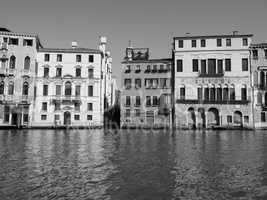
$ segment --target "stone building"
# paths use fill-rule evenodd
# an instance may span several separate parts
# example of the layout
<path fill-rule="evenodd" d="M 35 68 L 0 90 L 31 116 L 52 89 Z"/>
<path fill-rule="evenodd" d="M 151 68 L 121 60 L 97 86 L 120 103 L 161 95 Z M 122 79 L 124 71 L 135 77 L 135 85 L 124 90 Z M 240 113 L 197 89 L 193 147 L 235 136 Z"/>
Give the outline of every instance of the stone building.
<path fill-rule="evenodd" d="M 35 108 L 32 123 L 33 127 L 40 126 L 46 127 L 49 126 L 53 126 L 90 127 L 103 126 L 103 119 L 105 103 L 107 107 L 111 101 L 112 96 L 111 85 L 112 81 L 111 58 L 110 53 L 106 51 L 106 44 L 107 42 L 105 37 L 101 37 L 99 49 L 80 48 L 76 42 L 72 42 L 72 46 L 69 48 L 39 48 L 37 59 L 38 61 L 38 70 L 36 80 L 36 91 Z"/>
<path fill-rule="evenodd" d="M 175 86 L 174 90 L 175 104 L 175 122 L 177 127 L 195 128 L 244 127 L 253 127 L 252 102 L 250 80 L 250 54 L 249 47 L 251 42 L 252 34 L 241 35 L 236 32 L 232 34 L 224 35 L 196 36 L 189 35 L 173 38 L 173 55 L 175 71 Z"/>
<path fill-rule="evenodd" d="M 121 104 L 121 127 L 157 127 L 168 126 L 171 120 L 170 104 L 171 86 L 171 59 L 149 59 L 149 48 L 132 48 L 131 46 L 126 49 L 126 55 L 122 63 L 122 71 L 121 75 L 122 79 Z"/>
<path fill-rule="evenodd" d="M 31 125 L 31 117 L 33 113 L 34 89 L 35 76 L 37 68 L 36 61 L 37 50 L 41 47 L 38 36 L 36 34 L 20 33 L 13 32 L 8 30 L 4 28 L 0 28 L 0 61 L 1 65 L 0 72 L 0 111 L 1 109 L 0 118 L 0 126 L 25 126 L 27 127 Z"/>
<path fill-rule="evenodd" d="M 267 45 L 266 43 L 263 43 L 259 44 L 252 44 L 251 47 L 251 64 L 252 80 L 252 84 L 254 96 L 254 100 L 253 109 L 255 128 L 267 128 L 267 123 L 266 119 L 267 111 Z"/>

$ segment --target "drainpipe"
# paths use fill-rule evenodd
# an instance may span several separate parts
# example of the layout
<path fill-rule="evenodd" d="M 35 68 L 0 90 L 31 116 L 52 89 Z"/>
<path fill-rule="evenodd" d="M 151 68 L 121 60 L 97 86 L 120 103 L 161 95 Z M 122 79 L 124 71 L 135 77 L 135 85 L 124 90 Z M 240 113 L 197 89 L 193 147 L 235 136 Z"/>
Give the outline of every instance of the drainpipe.
<path fill-rule="evenodd" d="M 175 48 L 175 41 L 173 37 L 173 42 L 172 46 L 173 44 L 172 51 L 172 58 L 171 67 L 172 65 L 171 74 L 171 113 L 172 121 L 171 119 L 172 127 L 172 131 L 174 131 L 176 127 L 175 110 L 175 58 L 174 54 Z"/>

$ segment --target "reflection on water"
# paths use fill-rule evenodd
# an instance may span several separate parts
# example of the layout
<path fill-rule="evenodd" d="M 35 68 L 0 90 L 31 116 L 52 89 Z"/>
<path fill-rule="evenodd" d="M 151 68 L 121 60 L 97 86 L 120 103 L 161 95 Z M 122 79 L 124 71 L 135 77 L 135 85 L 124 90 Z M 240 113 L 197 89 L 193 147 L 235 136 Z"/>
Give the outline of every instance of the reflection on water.
<path fill-rule="evenodd" d="M 0 135 L 0 199 L 65 199 L 77 199 L 148 200 L 217 199 L 251 199 L 260 200 L 267 199 L 267 135 L 264 131 L 252 132 L 239 131 L 205 132 L 198 132 L 188 131 L 178 132 L 173 136 L 169 133 L 158 131 L 154 132 L 124 131 L 114 134 L 104 134 L 102 130 L 73 130 L 69 131 L 41 130 L 29 130 L 15 131 L 1 130 Z"/>

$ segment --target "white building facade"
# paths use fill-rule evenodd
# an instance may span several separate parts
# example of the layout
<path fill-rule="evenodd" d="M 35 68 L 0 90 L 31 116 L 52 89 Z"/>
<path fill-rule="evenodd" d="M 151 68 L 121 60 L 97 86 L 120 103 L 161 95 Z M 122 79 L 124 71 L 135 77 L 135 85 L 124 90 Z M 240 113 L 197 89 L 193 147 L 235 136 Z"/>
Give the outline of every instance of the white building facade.
<path fill-rule="evenodd" d="M 251 89 L 250 64 L 250 55 L 249 48 L 251 41 L 252 35 L 241 35 L 234 33 L 231 35 L 195 36 L 175 37 L 173 43 L 173 55 L 175 71 L 174 76 L 175 119 L 176 127 L 197 128 L 232 127 L 253 127 L 252 102 L 253 101 Z"/>

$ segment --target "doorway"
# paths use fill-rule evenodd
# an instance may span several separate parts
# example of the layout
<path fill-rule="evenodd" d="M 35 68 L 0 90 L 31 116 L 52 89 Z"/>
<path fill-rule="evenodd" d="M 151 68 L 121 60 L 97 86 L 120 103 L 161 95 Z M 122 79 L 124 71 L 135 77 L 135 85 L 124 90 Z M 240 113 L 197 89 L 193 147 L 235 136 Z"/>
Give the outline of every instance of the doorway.
<path fill-rule="evenodd" d="M 70 125 L 71 123 L 71 116 L 70 111 L 69 113 L 68 111 L 64 113 L 64 125 Z"/>

